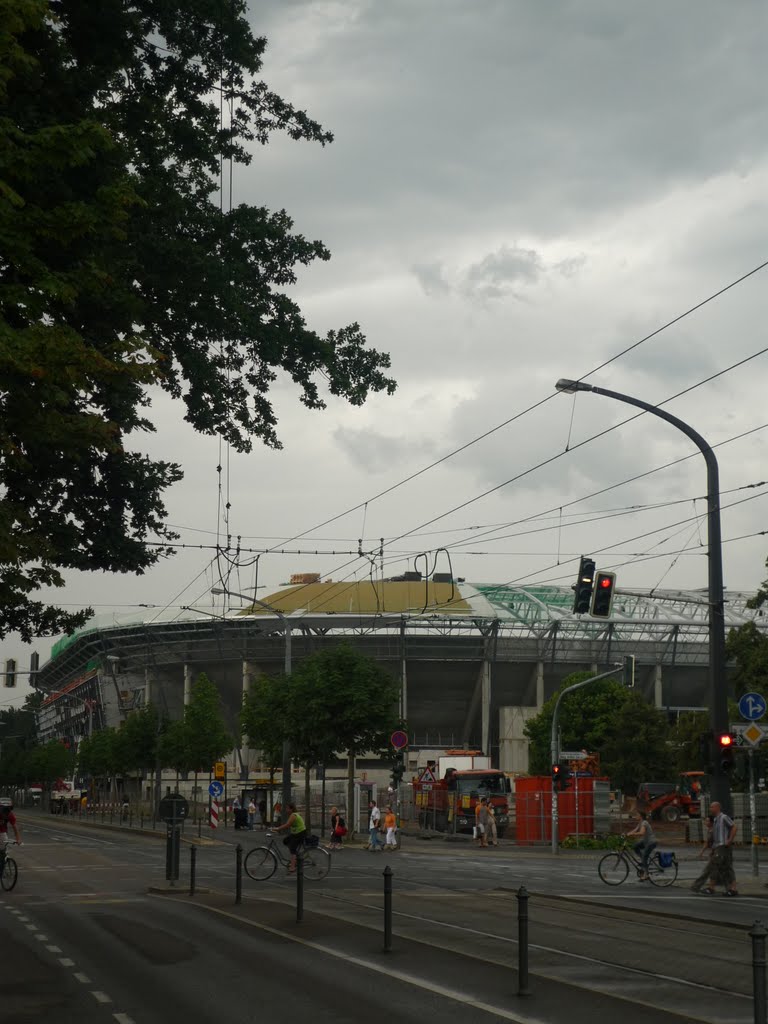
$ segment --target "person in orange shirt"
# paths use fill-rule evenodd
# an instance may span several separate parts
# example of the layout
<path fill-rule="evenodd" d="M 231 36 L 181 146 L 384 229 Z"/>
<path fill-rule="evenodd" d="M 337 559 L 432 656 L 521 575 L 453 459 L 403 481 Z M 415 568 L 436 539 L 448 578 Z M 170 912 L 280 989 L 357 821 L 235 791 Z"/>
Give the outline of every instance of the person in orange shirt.
<path fill-rule="evenodd" d="M 396 827 L 396 817 L 392 808 L 389 804 L 385 810 L 384 823 L 386 831 L 385 846 L 385 852 L 389 851 L 393 851 L 397 849 Z"/>

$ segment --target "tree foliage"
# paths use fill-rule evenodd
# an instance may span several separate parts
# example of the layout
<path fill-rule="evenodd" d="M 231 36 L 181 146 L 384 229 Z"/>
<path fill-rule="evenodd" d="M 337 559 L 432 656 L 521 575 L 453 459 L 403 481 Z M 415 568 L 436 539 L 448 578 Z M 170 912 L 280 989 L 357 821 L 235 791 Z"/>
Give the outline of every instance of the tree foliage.
<path fill-rule="evenodd" d="M 183 731 L 190 771 L 209 771 L 215 762 L 233 749 L 233 737 L 225 726 L 222 699 L 214 683 L 202 672 L 192 686 L 189 701 L 184 710 Z"/>
<path fill-rule="evenodd" d="M 559 721 L 561 736 L 560 748 L 564 750 L 583 750 L 600 755 L 602 772 L 612 780 L 613 784 L 629 792 L 644 780 L 667 778 L 672 771 L 673 755 L 668 743 L 669 729 L 665 715 L 647 704 L 640 695 L 611 679 L 603 679 L 565 696 L 560 704 Z M 558 694 L 569 686 L 589 678 L 590 672 L 579 672 L 567 677 L 556 694 L 545 703 L 540 713 L 526 724 L 524 731 L 529 740 L 529 764 L 533 774 L 549 774 L 551 766 L 551 727 Z"/>
<path fill-rule="evenodd" d="M 320 410 L 325 404 L 317 383 L 321 377 L 330 393 L 361 405 L 371 391 L 394 391 L 387 355 L 368 348 L 357 323 L 317 335 L 284 289 L 296 282 L 296 268 L 330 256 L 323 244 L 297 235 L 286 212 L 224 201 L 219 189 L 221 160 L 248 165 L 254 146 L 265 146 L 274 130 L 324 145 L 332 138 L 320 125 L 272 92 L 260 78 L 266 39 L 252 35 L 244 1 L 181 0 L 85 3 L 70 0 L 0 0 L 0 486 L 0 636 L 17 629 L 23 638 L 77 628 L 91 611 L 71 613 L 33 597 L 44 586 L 62 586 L 64 569 L 143 572 L 169 551 L 162 492 L 182 475 L 176 464 L 143 456 L 129 435 L 154 428 L 143 412 L 153 386 L 184 402 L 186 419 L 201 433 L 221 435 L 239 451 L 248 451 L 254 439 L 280 447 L 270 389 L 281 373 L 292 379 L 305 406 Z"/>

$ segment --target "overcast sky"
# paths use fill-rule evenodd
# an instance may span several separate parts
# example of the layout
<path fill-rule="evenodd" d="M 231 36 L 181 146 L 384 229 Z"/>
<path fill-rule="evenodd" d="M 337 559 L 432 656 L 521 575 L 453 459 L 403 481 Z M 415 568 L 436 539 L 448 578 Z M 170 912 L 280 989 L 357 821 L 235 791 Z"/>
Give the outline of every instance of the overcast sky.
<path fill-rule="evenodd" d="M 768 139 L 765 98 L 768 9 L 763 1 L 655 0 L 636 5 L 608 0 L 264 0 L 252 6 L 252 28 L 269 39 L 263 76 L 270 86 L 336 134 L 330 148 L 278 139 L 235 173 L 233 200 L 287 209 L 300 233 L 326 241 L 334 258 L 302 271 L 295 293 L 311 326 L 321 332 L 357 320 L 374 348 L 390 352 L 399 390 L 355 410 L 332 398 L 324 413 L 304 410 L 288 381 L 274 391 L 284 450 L 228 456 L 215 439 L 197 437 L 182 421 L 182 411 L 163 395 L 152 406 L 158 434 L 137 440 L 153 455 L 180 461 L 187 475 L 167 496 L 169 518 L 187 543 L 209 545 L 228 532 L 220 514 L 216 465 L 231 504 L 229 532 L 251 548 L 286 547 L 298 553 L 261 555 L 258 576 L 261 597 L 299 571 L 319 571 L 336 579 L 367 578 L 369 561 L 311 552 L 375 547 L 385 537 L 385 574 L 401 573 L 419 552 L 450 545 L 454 573 L 474 582 L 571 583 L 580 553 L 592 553 L 602 568 L 617 567 L 620 589 L 706 587 L 705 465 L 701 456 L 595 497 L 586 496 L 693 453 L 693 443 L 669 425 L 645 415 L 585 445 L 590 436 L 631 416 L 633 409 L 599 396 L 555 394 L 558 377 L 577 378 L 657 404 L 693 387 L 665 406 L 715 445 L 754 430 L 719 449 L 726 588 L 753 591 L 765 577 L 768 537 L 737 538 L 766 529 L 766 451 L 766 355 L 696 388 L 697 384 L 765 347 L 767 269 L 625 355 L 623 350 L 768 258 Z M 76 578 L 56 599 L 73 606 L 95 604 L 99 613 L 128 612 L 137 604 L 215 609 L 209 588 L 221 582 L 211 549 L 184 551 L 143 578 L 96 575 Z M 509 424 L 413 481 L 295 542 L 288 539 L 360 504 L 510 418 Z M 29 651 L 9 637 L 0 650 L 26 667 Z M 252 565 L 230 576 L 231 590 L 254 586 Z M 659 506 L 605 519 L 607 510 Z M 24 698 L 25 684 L 0 699 Z M 51 641 L 35 644 L 46 661 Z"/>

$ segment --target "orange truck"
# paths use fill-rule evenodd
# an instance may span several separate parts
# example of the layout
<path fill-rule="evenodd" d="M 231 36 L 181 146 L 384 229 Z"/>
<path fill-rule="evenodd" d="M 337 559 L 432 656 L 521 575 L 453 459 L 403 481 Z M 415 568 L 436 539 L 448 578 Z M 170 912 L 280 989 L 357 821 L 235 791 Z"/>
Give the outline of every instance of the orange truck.
<path fill-rule="evenodd" d="M 419 773 L 413 783 L 414 797 L 420 827 L 445 832 L 471 833 L 475 823 L 475 808 L 483 796 L 487 798 L 495 816 L 499 838 L 503 837 L 509 823 L 509 808 L 510 781 L 502 771 L 489 767 L 462 767 L 469 756 L 473 764 L 478 761 L 489 762 L 488 758 L 479 757 L 461 749 L 454 758 L 448 752 L 436 762 L 430 761 Z M 451 761 L 461 764 L 456 768 Z"/>

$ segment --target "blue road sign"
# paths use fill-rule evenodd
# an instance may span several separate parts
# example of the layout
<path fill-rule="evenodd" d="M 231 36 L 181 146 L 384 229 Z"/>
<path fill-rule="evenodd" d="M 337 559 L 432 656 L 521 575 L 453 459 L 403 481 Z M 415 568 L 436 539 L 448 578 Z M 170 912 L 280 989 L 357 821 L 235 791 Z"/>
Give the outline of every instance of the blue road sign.
<path fill-rule="evenodd" d="M 396 730 L 391 737 L 391 743 L 396 750 L 402 749 L 408 745 L 408 735 L 402 730 Z"/>
<path fill-rule="evenodd" d="M 224 788 L 222 783 L 218 781 L 213 781 L 209 786 L 208 790 L 211 797 L 215 798 L 219 798 L 223 794 Z"/>
<path fill-rule="evenodd" d="M 752 692 L 744 694 L 740 699 L 738 706 L 739 712 L 744 719 L 751 721 L 757 721 L 765 715 L 767 707 L 766 698 L 758 693 Z"/>

